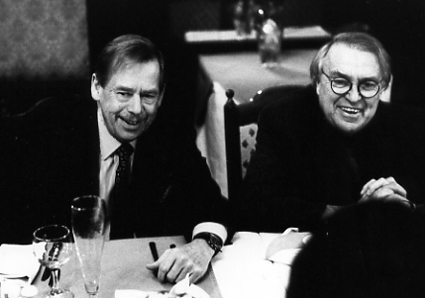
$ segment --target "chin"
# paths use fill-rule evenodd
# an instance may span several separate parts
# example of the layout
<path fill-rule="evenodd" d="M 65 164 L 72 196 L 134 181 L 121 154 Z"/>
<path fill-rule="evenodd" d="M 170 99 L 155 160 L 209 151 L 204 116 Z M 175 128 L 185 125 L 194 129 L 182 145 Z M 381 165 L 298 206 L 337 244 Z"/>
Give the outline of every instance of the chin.
<path fill-rule="evenodd" d="M 363 126 L 357 126 L 353 127 L 348 127 L 340 128 L 340 130 L 346 134 L 354 134 L 362 130 Z"/>
<path fill-rule="evenodd" d="M 139 136 L 140 136 L 142 132 L 138 133 L 130 133 L 132 134 L 126 133 L 120 134 L 118 138 L 117 139 L 121 142 L 130 142 L 134 140 Z"/>

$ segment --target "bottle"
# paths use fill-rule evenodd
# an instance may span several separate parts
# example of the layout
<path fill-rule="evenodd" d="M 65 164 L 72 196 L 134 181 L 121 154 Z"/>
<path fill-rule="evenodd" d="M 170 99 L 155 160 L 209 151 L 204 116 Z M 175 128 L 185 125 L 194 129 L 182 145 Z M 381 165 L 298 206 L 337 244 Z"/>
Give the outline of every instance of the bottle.
<path fill-rule="evenodd" d="M 278 66 L 279 62 L 279 58 L 281 47 L 282 31 L 279 27 L 276 22 L 271 19 L 266 19 L 268 20 L 264 21 L 258 36 L 258 49 L 261 63 L 263 67 L 274 67 Z"/>

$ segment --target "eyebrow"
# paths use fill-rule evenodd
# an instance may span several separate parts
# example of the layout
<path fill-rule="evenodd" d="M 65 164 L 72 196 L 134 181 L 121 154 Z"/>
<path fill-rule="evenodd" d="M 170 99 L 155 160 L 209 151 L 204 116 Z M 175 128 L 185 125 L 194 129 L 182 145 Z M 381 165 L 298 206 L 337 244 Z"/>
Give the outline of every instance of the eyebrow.
<path fill-rule="evenodd" d="M 134 93 L 136 92 L 134 88 L 123 86 L 117 86 L 112 90 L 115 91 L 124 91 Z M 154 88 L 156 89 L 143 89 L 142 88 L 141 93 L 147 93 L 157 95 L 160 93 L 158 89 L 159 88 Z"/>
<path fill-rule="evenodd" d="M 112 90 L 117 91 L 119 90 L 120 91 L 134 92 L 134 89 L 130 87 L 122 86 L 117 86 L 112 89 Z"/>
<path fill-rule="evenodd" d="M 339 77 L 345 78 L 346 79 L 350 79 L 348 80 L 352 81 L 352 79 L 349 75 L 339 72 L 341 71 L 335 70 L 334 71 L 330 71 L 329 75 L 333 75 Z M 377 77 L 373 76 L 369 77 L 365 77 L 360 79 L 359 82 L 370 81 L 371 81 L 379 82 L 381 80 Z"/>

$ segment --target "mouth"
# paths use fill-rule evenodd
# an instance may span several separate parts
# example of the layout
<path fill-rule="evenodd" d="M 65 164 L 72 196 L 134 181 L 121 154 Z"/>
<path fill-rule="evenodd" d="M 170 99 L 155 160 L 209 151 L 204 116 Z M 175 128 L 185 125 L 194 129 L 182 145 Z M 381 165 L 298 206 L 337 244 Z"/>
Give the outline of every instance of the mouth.
<path fill-rule="evenodd" d="M 349 115 L 350 116 L 356 116 L 361 114 L 362 110 L 363 109 L 349 107 L 341 106 L 338 108 L 344 112 L 344 113 Z"/>
<path fill-rule="evenodd" d="M 126 127 L 134 128 L 138 127 L 141 123 L 142 121 L 139 119 L 126 119 L 122 117 L 119 117 L 119 118 Z"/>

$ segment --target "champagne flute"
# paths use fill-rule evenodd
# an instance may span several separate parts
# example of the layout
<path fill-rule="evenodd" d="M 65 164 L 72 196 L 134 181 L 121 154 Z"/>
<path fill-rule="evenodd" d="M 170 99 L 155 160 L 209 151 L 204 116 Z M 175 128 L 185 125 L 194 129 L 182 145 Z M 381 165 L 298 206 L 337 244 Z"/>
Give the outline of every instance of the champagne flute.
<path fill-rule="evenodd" d="M 101 261 L 104 244 L 104 240 L 106 224 L 106 205 L 104 200 L 97 196 L 92 195 L 76 197 L 72 202 L 71 208 L 72 214 L 72 229 L 76 246 L 78 257 L 82 271 L 84 282 L 86 292 L 91 296 L 95 297 L 98 293 L 100 280 L 101 268 Z"/>
<path fill-rule="evenodd" d="M 73 293 L 68 290 L 63 289 L 59 287 L 59 271 L 61 266 L 67 262 L 68 262 L 72 254 L 71 232 L 66 226 L 58 225 L 49 225 L 38 228 L 33 234 L 33 251 L 41 265 L 47 267 L 51 272 L 53 284 L 50 290 L 44 297 L 53 297 L 70 298 L 74 297 Z"/>

